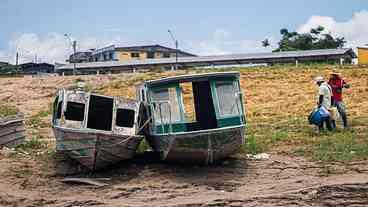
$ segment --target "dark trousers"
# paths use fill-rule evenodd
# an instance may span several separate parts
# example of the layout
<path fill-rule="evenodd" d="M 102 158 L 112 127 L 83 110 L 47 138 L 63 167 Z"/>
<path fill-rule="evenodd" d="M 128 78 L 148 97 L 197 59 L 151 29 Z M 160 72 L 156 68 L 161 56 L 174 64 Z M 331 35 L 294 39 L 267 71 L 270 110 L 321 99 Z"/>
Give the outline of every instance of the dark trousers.
<path fill-rule="evenodd" d="M 347 115 L 345 106 L 343 102 L 341 101 L 337 101 L 339 102 L 334 102 L 334 104 L 332 105 L 336 106 L 339 113 L 341 117 L 343 122 L 343 126 L 346 127 L 347 127 Z"/>
<path fill-rule="evenodd" d="M 318 127 L 319 127 L 319 130 L 323 130 L 324 129 L 324 125 L 326 126 L 327 130 L 332 131 L 334 128 L 332 121 L 330 117 L 326 117 Z"/>

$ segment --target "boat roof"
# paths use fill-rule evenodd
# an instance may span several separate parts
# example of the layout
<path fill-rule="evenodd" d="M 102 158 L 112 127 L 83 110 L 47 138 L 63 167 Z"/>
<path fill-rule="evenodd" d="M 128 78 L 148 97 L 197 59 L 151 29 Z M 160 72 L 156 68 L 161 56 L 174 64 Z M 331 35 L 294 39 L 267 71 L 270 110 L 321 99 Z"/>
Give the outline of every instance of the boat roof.
<path fill-rule="evenodd" d="M 235 78 L 240 76 L 240 73 L 236 71 L 231 71 L 233 72 L 220 72 L 210 73 L 196 74 L 184 75 L 176 76 L 165 78 L 154 80 L 147 81 L 146 80 L 145 85 L 149 87 L 156 86 L 171 84 L 176 83 L 187 82 L 200 81 L 204 81 L 215 78 Z"/>
<path fill-rule="evenodd" d="M 101 97 L 108 98 L 116 100 L 127 103 L 135 103 L 140 102 L 134 99 L 123 97 L 114 96 L 110 96 L 99 94 L 94 93 L 87 91 L 75 89 L 61 89 L 59 90 L 64 90 L 66 92 L 70 92 L 82 94 L 88 95 Z"/>

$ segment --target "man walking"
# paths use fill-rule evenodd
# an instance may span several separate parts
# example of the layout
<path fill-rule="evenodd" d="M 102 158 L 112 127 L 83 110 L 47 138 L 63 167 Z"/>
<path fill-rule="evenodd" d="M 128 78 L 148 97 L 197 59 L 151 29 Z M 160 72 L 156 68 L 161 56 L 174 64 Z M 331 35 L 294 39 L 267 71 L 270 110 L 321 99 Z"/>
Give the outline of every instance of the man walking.
<path fill-rule="evenodd" d="M 319 108 L 323 106 L 326 110 L 331 111 L 331 102 L 332 90 L 328 83 L 325 82 L 323 77 L 321 76 L 319 76 L 315 78 L 315 82 L 319 88 L 318 91 L 318 97 L 317 104 Z M 325 119 L 319 126 L 319 130 L 323 130 L 324 124 L 325 124 L 327 129 L 332 132 L 333 128 L 331 117 L 331 113 L 329 116 L 325 118 Z"/>
<path fill-rule="evenodd" d="M 347 121 L 347 117 L 346 110 L 345 106 L 343 102 L 342 95 L 343 88 L 348 88 L 351 86 L 350 85 L 346 83 L 346 81 L 342 79 L 341 74 L 336 71 L 334 71 L 330 73 L 330 79 L 328 83 L 332 89 L 332 103 L 337 109 L 342 119 L 343 123 L 343 127 L 346 128 L 348 127 Z"/>

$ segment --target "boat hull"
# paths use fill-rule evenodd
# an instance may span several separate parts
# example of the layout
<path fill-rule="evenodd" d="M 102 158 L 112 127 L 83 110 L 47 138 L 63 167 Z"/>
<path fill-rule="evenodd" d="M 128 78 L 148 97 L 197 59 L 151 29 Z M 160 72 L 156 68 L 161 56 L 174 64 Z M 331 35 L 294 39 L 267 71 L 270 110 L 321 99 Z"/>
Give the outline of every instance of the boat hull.
<path fill-rule="evenodd" d="M 204 130 L 196 132 L 173 134 L 151 136 L 149 141 L 154 149 L 156 151 L 160 152 L 161 158 L 163 160 L 177 162 L 183 162 L 204 164 L 206 165 L 225 158 L 232 154 L 236 153 L 244 142 L 245 126 L 240 126 L 238 127 L 231 127 L 219 129 L 208 130 Z"/>
<path fill-rule="evenodd" d="M 0 148 L 6 146 L 4 147 L 12 148 L 16 147 L 24 142 L 25 138 L 25 131 L 24 120 L 22 115 L 17 115 L 17 116 L 0 119 Z"/>
<path fill-rule="evenodd" d="M 134 155 L 143 137 L 144 136 L 132 135 L 114 135 L 100 132 L 73 129 L 69 129 L 58 127 L 54 127 L 53 129 L 56 139 L 56 150 L 59 152 L 64 153 L 84 166 L 91 170 L 98 170 L 124 160 L 131 159 Z"/>

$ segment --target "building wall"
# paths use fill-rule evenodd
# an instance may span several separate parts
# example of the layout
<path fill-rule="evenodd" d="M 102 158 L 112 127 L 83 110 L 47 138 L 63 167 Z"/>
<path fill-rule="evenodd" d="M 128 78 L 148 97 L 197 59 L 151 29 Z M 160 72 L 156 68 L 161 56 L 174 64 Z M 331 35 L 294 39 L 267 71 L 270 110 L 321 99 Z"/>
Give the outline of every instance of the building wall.
<path fill-rule="evenodd" d="M 117 60 L 118 61 L 141 60 L 148 59 L 149 57 L 148 57 L 150 53 L 146 51 L 133 51 L 135 50 L 129 51 L 110 50 L 106 50 L 106 51 L 99 52 L 92 55 L 90 57 L 88 61 L 92 62 L 109 61 Z M 172 58 L 176 56 L 175 52 L 154 51 L 151 52 L 153 52 L 153 56 L 151 56 L 151 58 Z M 179 52 L 177 57 L 185 57 L 188 55 Z M 135 53 L 139 54 L 139 57 L 133 57 L 131 53 Z M 112 59 L 111 57 L 112 54 Z"/>
<path fill-rule="evenodd" d="M 135 60 L 142 60 L 147 58 L 147 54 L 146 52 L 142 52 L 126 51 L 116 51 L 117 55 L 117 59 L 120 61 Z M 139 57 L 132 57 L 131 53 L 138 53 L 139 55 Z"/>
<path fill-rule="evenodd" d="M 119 61 L 134 60 L 143 60 L 148 58 L 148 56 L 147 52 L 143 52 L 127 51 L 117 51 L 116 50 L 117 58 Z M 154 52 L 154 58 L 165 58 L 165 53 L 163 52 Z M 132 57 L 131 53 L 139 53 L 139 58 L 135 57 Z M 176 53 L 169 53 L 170 58 L 171 57 L 175 57 Z M 180 53 L 178 56 L 181 57 Z"/>
<path fill-rule="evenodd" d="M 358 63 L 361 64 L 368 64 L 368 48 L 358 48 Z"/>

